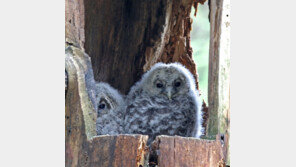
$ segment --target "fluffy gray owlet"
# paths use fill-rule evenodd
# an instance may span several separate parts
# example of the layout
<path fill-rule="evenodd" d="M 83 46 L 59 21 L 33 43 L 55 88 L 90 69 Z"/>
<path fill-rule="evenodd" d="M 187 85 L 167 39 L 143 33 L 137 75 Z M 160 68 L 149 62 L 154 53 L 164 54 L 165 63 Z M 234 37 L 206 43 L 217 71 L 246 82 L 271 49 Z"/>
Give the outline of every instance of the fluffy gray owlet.
<path fill-rule="evenodd" d="M 141 80 L 136 83 L 131 89 L 127 97 L 127 105 L 125 119 L 125 125 L 124 129 L 126 133 L 137 134 L 144 134 L 149 135 L 148 144 L 149 144 L 159 135 L 168 135 L 172 136 L 175 135 L 189 137 L 195 137 L 199 138 L 202 132 L 202 126 L 201 103 L 199 99 L 199 94 L 196 88 L 194 77 L 185 67 L 178 63 L 165 64 L 161 63 L 156 63 L 149 71 L 143 75 Z"/>
<path fill-rule="evenodd" d="M 125 105 L 125 104 L 123 96 L 115 89 L 110 86 L 109 84 L 101 82 L 97 83 L 96 84 L 96 101 L 98 106 L 97 117 L 96 126 L 97 134 L 100 135 L 107 135 L 105 134 L 113 135 L 122 133 L 123 113 Z"/>

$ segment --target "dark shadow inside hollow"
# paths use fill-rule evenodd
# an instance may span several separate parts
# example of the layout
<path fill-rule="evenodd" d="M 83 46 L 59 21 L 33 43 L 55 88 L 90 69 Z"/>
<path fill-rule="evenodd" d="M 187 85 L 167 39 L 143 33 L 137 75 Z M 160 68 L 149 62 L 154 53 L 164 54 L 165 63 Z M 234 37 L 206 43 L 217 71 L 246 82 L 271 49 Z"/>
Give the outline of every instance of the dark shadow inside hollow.
<path fill-rule="evenodd" d="M 146 62 L 145 57 L 147 47 L 154 46 L 156 41 L 160 38 L 165 23 L 166 13 L 166 9 L 171 2 L 164 0 L 145 1 L 133 0 L 111 1 L 104 1 L 84 0 L 85 10 L 85 50 L 91 56 L 95 80 L 106 82 L 117 89 L 123 94 L 127 94 L 131 86 L 138 80 L 139 80 L 144 71 L 143 67 Z"/>
<path fill-rule="evenodd" d="M 154 140 L 150 146 L 150 150 L 148 159 L 149 157 L 149 159 L 148 163 L 149 167 L 156 167 L 158 164 L 158 156 L 157 152 L 159 143 L 157 142 L 160 140 Z"/>

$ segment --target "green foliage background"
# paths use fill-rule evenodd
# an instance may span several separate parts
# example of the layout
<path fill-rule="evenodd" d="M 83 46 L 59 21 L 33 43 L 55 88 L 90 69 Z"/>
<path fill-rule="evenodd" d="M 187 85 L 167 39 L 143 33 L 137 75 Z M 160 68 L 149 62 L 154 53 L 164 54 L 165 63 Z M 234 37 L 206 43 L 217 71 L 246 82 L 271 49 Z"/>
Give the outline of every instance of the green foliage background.
<path fill-rule="evenodd" d="M 205 100 L 206 104 L 208 101 L 208 77 L 209 47 L 210 41 L 209 43 L 210 35 L 210 25 L 208 17 L 209 11 L 208 4 L 206 3 L 203 5 L 199 4 L 198 9 L 198 11 L 196 17 L 194 15 L 195 8 L 192 8 L 191 17 L 193 19 L 191 35 L 191 45 L 193 49 L 193 57 L 195 62 L 197 66 L 197 70 L 199 77 L 199 85 L 201 92 L 201 98 Z"/>

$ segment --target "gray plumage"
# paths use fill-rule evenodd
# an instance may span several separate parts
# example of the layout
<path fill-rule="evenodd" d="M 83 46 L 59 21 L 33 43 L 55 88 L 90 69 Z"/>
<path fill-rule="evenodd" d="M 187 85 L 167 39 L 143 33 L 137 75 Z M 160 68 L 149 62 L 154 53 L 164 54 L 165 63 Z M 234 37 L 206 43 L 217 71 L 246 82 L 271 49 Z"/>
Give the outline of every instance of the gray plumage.
<path fill-rule="evenodd" d="M 127 96 L 127 105 L 124 124 L 125 124 L 124 129 L 126 133 L 135 134 L 144 134 L 149 135 L 148 145 L 159 135 L 168 135 L 172 136 L 175 135 L 187 137 L 200 137 L 202 130 L 201 103 L 199 99 L 199 94 L 196 88 L 194 77 L 192 75 L 185 67 L 178 63 L 165 64 L 161 63 L 156 63 L 148 72 L 143 75 L 141 80 L 134 85 Z"/>
<path fill-rule="evenodd" d="M 96 100 L 98 108 L 97 111 L 97 119 L 96 123 L 97 133 L 99 135 L 104 135 L 108 134 L 110 135 L 114 135 L 122 133 L 123 115 L 123 111 L 125 110 L 125 106 L 124 97 L 115 89 L 108 84 L 107 83 L 99 82 L 100 83 L 96 83 Z"/>

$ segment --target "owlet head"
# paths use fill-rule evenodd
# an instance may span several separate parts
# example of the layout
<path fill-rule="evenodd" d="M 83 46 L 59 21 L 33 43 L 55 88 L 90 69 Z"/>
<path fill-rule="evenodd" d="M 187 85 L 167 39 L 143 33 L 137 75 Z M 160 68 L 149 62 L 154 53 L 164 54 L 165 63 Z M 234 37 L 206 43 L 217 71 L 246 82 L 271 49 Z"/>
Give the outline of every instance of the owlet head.
<path fill-rule="evenodd" d="M 124 101 L 122 97 L 118 91 L 113 88 L 108 84 L 106 83 L 100 82 L 96 84 L 96 89 L 97 93 L 96 94 L 96 99 L 98 107 L 98 114 L 105 114 L 111 111 L 113 111 L 115 110 L 122 105 L 123 105 Z"/>
<path fill-rule="evenodd" d="M 173 99 L 178 96 L 183 95 L 188 93 L 192 87 L 195 87 L 194 80 L 192 75 L 186 68 L 181 65 L 177 63 L 166 64 L 160 63 L 155 64 L 145 75 L 147 75 L 143 77 L 145 81 L 142 82 L 144 89 L 145 90 L 153 96 L 162 96 L 169 99 L 169 100 Z"/>

